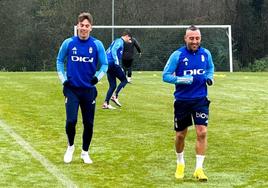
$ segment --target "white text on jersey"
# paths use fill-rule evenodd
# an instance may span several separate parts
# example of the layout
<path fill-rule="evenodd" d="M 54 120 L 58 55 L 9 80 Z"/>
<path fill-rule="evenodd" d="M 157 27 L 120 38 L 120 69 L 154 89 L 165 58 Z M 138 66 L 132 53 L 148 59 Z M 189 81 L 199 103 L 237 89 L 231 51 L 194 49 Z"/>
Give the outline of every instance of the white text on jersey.
<path fill-rule="evenodd" d="M 78 62 L 91 63 L 95 60 L 94 59 L 93 57 L 91 58 L 87 57 L 75 56 L 71 56 L 71 60 L 74 62 Z"/>
<path fill-rule="evenodd" d="M 192 70 L 184 70 L 184 75 L 201 75 L 205 74 L 205 70 L 203 69 L 194 69 Z"/>

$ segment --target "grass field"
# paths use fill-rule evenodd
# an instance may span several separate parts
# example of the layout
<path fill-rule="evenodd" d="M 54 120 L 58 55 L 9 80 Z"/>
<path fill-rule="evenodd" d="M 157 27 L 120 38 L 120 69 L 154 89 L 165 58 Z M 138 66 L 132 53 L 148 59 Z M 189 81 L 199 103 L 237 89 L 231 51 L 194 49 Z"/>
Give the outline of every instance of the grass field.
<path fill-rule="evenodd" d="M 208 133 L 208 149 L 205 161 L 205 170 L 209 178 L 207 183 L 198 182 L 191 177 L 195 166 L 195 155 L 194 151 L 195 139 L 195 132 L 191 127 L 187 137 L 185 150 L 186 170 L 186 176 L 184 181 L 175 180 L 174 175 L 176 164 L 174 149 L 173 112 L 173 86 L 162 82 L 161 72 L 134 72 L 133 84 L 129 84 L 123 91 L 120 98 L 123 108 L 112 111 L 102 110 L 101 105 L 104 99 L 108 85 L 105 77 L 98 85 L 98 93 L 94 133 L 91 148 L 91 156 L 94 162 L 91 166 L 83 164 L 80 158 L 81 138 L 82 125 L 80 113 L 77 128 L 77 133 L 75 141 L 76 149 L 72 164 L 63 164 L 63 157 L 66 147 L 66 139 L 64 126 L 65 118 L 64 100 L 60 83 L 55 72 L 25 73 L 13 73 L 1 72 L 0 78 L 0 187 L 63 187 L 67 185 L 81 187 L 131 187 L 135 188 L 146 187 L 241 187 L 268 187 L 268 77 L 268 73 L 216 73 L 214 86 L 209 88 L 209 97 L 211 101 L 211 112 Z"/>

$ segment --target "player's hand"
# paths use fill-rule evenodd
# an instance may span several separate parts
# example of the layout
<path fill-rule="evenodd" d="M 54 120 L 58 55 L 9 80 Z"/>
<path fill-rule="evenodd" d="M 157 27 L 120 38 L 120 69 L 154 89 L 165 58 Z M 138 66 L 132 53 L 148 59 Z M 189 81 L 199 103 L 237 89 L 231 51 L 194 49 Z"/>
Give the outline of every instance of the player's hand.
<path fill-rule="evenodd" d="M 212 79 L 208 78 L 207 78 L 206 82 L 208 86 L 209 86 L 213 85 L 214 81 Z"/>
<path fill-rule="evenodd" d="M 64 81 L 63 86 L 70 86 L 70 84 L 69 80 L 65 80 L 67 81 Z"/>
<path fill-rule="evenodd" d="M 139 53 L 139 58 L 141 58 L 142 54 L 143 53 Z"/>
<path fill-rule="evenodd" d="M 98 78 L 95 76 L 94 76 L 91 81 L 91 84 L 94 85 L 98 83 Z"/>
<path fill-rule="evenodd" d="M 174 84 L 185 84 L 189 85 L 192 84 L 193 80 L 193 76 L 189 75 L 187 75 L 183 76 L 177 77 L 176 83 Z"/>

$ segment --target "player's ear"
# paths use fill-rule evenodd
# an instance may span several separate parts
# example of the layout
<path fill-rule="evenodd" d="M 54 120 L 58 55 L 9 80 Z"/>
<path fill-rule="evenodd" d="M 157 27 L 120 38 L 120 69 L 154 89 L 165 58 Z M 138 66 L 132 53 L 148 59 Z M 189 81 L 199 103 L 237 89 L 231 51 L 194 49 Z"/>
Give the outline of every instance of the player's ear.
<path fill-rule="evenodd" d="M 185 34 L 184 37 L 184 42 L 186 43 L 187 36 Z"/>

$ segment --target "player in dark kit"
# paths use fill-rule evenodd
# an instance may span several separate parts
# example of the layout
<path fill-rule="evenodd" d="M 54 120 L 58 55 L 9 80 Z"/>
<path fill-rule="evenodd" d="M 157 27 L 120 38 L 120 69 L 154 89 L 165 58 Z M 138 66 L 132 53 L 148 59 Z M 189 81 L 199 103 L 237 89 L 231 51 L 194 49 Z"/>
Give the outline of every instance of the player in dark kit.
<path fill-rule="evenodd" d="M 197 27 L 192 26 L 187 29 L 184 38 L 186 45 L 173 52 L 169 58 L 163 72 L 163 81 L 174 84 L 176 89 L 174 93 L 175 100 L 174 105 L 174 128 L 176 132 L 176 136 L 175 145 L 177 157 L 177 167 L 175 175 L 177 179 L 184 179 L 184 170 L 185 166 L 184 159 L 184 150 L 185 138 L 187 133 L 188 127 L 192 125 L 192 119 L 193 119 L 195 126 L 197 138 L 196 141 L 196 168 L 194 173 L 194 177 L 201 181 L 207 181 L 208 177 L 204 174 L 203 167 L 203 162 L 205 157 L 205 153 L 207 145 L 207 130 L 209 111 L 209 106 L 210 102 L 207 98 L 207 85 L 212 85 L 213 81 L 214 67 L 211 54 L 207 49 L 200 47 L 201 39 L 201 32 Z"/>
<path fill-rule="evenodd" d="M 128 82 L 131 83 L 132 77 L 132 66 L 134 59 L 134 49 L 135 47 L 138 53 L 139 53 L 139 57 L 141 57 L 141 49 L 139 44 L 137 40 L 133 37 L 131 38 L 131 42 L 127 43 L 124 43 L 124 47 L 122 59 L 122 66 L 124 70 L 124 72 L 127 77 Z"/>
<path fill-rule="evenodd" d="M 83 120 L 84 131 L 83 132 L 83 142 L 81 156 L 84 162 L 91 165 L 92 161 L 88 152 L 93 133 L 93 129 L 95 109 L 95 100 L 97 96 L 97 91 L 95 86 L 98 82 L 105 74 L 108 68 L 108 63 L 103 43 L 89 35 L 92 29 L 93 19 L 89 13 L 81 13 L 78 17 L 78 22 L 77 27 L 78 31 L 78 35 L 65 40 L 60 47 L 57 59 L 57 69 L 58 75 L 63 85 L 63 92 L 65 97 L 66 117 L 66 132 L 68 139 L 68 146 L 64 156 L 64 163 L 71 163 L 74 150 L 74 141 L 76 130 L 76 126 L 79 106 L 80 106 Z M 65 59 L 67 59 L 66 74 L 64 70 L 64 65 Z M 101 65 L 100 70 L 96 72 L 98 62 Z"/>

